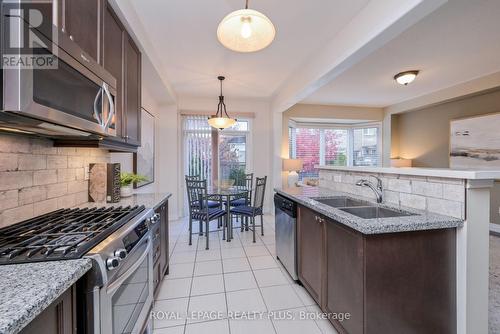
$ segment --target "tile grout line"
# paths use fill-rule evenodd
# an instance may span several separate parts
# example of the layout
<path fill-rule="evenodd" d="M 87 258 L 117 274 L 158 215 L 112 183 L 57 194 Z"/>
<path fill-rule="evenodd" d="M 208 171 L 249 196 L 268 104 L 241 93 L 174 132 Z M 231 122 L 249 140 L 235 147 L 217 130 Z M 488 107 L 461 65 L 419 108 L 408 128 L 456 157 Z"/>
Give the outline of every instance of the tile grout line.
<path fill-rule="evenodd" d="M 247 256 L 247 260 L 249 263 L 251 269 L 252 275 L 253 276 L 255 281 L 261 297 L 263 302 L 266 309 L 266 313 L 269 314 L 269 309 L 267 305 L 263 295 L 261 289 L 255 276 L 254 270 L 249 261 L 248 256 L 246 252 L 245 248 L 243 248 L 245 253 Z M 277 334 L 277 330 L 272 320 L 270 318 L 271 324 L 275 333 L 276 334 Z M 259 237 L 260 239 L 260 236 Z"/>
<path fill-rule="evenodd" d="M 183 333 L 185 334 L 187 329 L 187 321 L 191 299 L 191 294 L 193 285 L 194 277 L 194 273 L 196 266 L 196 261 L 198 250 L 198 246 L 200 239 L 198 234 L 197 236 L 196 247 L 196 251 L 194 261 L 192 272 L 191 280 L 188 298 L 188 302 L 186 312 L 186 317 L 184 320 L 184 331 Z M 193 232 L 191 231 L 192 232 L 187 232 L 189 233 Z"/>

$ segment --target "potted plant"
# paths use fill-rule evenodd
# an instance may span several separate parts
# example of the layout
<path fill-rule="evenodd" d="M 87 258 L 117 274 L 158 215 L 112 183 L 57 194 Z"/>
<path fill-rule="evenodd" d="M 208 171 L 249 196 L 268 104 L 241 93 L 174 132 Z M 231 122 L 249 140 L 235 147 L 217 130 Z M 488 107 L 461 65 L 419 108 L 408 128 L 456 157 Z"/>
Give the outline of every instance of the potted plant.
<path fill-rule="evenodd" d="M 121 188 L 120 191 L 121 197 L 128 197 L 132 195 L 133 194 L 133 190 L 132 185 L 135 183 L 143 182 L 148 180 L 147 178 L 141 175 L 136 174 L 132 173 L 122 172 L 120 175 Z"/>

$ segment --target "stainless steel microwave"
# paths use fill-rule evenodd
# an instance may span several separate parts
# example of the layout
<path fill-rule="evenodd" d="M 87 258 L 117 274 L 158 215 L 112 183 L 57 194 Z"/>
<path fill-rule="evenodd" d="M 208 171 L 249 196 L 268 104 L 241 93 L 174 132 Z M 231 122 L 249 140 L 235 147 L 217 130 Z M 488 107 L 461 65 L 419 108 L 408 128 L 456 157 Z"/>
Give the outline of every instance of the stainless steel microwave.
<path fill-rule="evenodd" d="M 27 27 L 27 22 L 21 18 L 10 17 L 3 11 L 2 20 L 9 20 L 8 24 L 2 23 L 2 64 L 5 65 L 6 54 L 13 59 L 27 59 L 27 52 L 35 58 L 54 59 L 56 65 L 51 67 L 35 66 L 25 66 L 19 61 L 19 65 L 1 66 L 2 86 L 0 120 L 0 129 L 15 129 L 22 132 L 29 132 L 56 137 L 63 136 L 79 137 L 86 136 L 116 137 L 116 116 L 115 112 L 116 80 L 55 26 L 51 26 L 43 32 Z M 6 41 L 10 38 L 9 43 L 12 43 L 12 37 L 17 35 L 8 29 L 29 30 L 35 37 L 30 47 L 17 50 L 5 47 Z M 17 44 L 23 43 L 20 39 Z M 19 32 L 19 38 L 23 38 Z"/>

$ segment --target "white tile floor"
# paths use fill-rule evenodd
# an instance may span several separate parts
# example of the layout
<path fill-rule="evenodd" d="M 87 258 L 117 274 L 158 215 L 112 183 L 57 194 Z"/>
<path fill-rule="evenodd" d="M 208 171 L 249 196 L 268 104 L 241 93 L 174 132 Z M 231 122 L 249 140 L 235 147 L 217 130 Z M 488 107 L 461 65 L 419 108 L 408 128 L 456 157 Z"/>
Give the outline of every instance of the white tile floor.
<path fill-rule="evenodd" d="M 252 243 L 252 231 L 240 233 L 239 229 L 234 229 L 234 239 L 229 243 L 222 240 L 222 232 L 210 233 L 210 250 L 205 250 L 205 237 L 193 236 L 193 246 L 188 245 L 187 222 L 183 220 L 170 222 L 170 244 L 171 250 L 170 273 L 162 282 L 153 310 L 157 312 L 153 325 L 155 334 L 229 334 L 257 333 L 262 334 L 326 334 L 337 333 L 327 320 L 303 319 L 304 313 L 314 314 L 320 311 L 308 293 L 291 279 L 287 272 L 275 258 L 274 217 L 266 216 L 264 220 L 264 228 L 265 236 L 260 236 L 260 228 L 256 243 Z M 227 315 L 237 312 L 263 312 L 253 319 L 244 319 Z M 200 317 L 190 316 L 199 312 Z M 293 315 L 295 319 L 289 319 L 289 315 Z"/>

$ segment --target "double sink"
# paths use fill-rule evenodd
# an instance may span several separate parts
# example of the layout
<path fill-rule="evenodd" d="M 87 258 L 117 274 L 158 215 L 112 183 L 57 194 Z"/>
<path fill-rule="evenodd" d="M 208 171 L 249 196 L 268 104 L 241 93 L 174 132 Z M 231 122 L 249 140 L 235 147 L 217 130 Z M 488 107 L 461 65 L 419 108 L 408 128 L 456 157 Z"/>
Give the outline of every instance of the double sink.
<path fill-rule="evenodd" d="M 336 208 L 340 210 L 356 216 L 363 219 L 387 218 L 396 217 L 411 216 L 416 214 L 372 205 L 370 202 L 358 200 L 343 196 L 335 196 L 337 197 L 319 198 L 311 198 L 314 200 L 323 204 Z"/>

